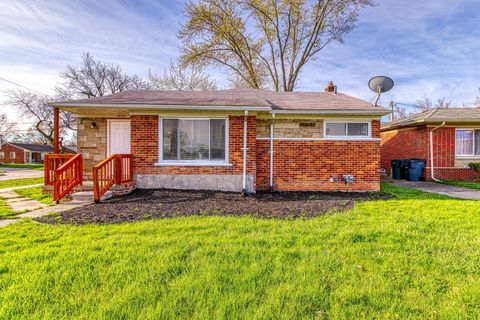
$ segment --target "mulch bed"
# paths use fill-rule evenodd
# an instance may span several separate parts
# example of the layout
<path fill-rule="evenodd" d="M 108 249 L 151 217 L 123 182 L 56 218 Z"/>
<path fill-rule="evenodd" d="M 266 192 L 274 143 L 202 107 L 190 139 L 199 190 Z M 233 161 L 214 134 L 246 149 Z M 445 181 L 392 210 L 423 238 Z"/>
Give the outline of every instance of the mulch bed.
<path fill-rule="evenodd" d="M 103 224 L 118 223 L 149 219 L 201 215 L 225 215 L 240 216 L 247 215 L 264 218 L 292 218 L 313 217 L 332 212 L 344 211 L 352 208 L 356 201 L 380 200 L 390 198 L 390 196 L 379 193 L 311 192 L 261 193 L 245 197 L 238 193 L 210 191 L 156 190 L 135 190 L 132 194 L 122 197 L 114 198 L 98 204 L 93 204 L 56 214 L 46 216 L 36 219 L 42 223 L 57 224 Z"/>

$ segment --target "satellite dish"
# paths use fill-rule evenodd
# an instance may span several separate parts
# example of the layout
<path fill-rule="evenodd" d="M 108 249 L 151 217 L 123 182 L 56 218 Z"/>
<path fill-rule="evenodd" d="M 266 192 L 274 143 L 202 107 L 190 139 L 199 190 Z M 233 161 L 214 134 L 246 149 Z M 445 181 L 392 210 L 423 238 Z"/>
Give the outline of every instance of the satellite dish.
<path fill-rule="evenodd" d="M 371 78 L 368 83 L 369 88 L 373 91 L 377 93 L 377 96 L 378 94 L 375 104 L 376 106 L 377 104 L 381 94 L 390 91 L 394 86 L 394 82 L 391 78 L 384 76 L 378 76 Z"/>

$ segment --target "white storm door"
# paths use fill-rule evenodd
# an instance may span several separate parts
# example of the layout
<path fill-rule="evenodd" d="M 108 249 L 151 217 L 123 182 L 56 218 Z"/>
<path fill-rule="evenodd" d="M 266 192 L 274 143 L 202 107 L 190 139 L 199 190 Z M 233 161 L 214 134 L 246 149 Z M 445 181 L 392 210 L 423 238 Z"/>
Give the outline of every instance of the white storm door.
<path fill-rule="evenodd" d="M 109 120 L 108 125 L 108 156 L 115 154 L 130 154 L 131 140 L 131 125 L 130 120 Z"/>

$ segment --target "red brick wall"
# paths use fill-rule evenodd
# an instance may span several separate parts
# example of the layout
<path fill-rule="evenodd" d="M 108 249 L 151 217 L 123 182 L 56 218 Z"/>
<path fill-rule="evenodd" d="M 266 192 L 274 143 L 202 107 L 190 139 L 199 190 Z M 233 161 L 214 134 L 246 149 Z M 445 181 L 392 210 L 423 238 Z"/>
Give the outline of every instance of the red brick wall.
<path fill-rule="evenodd" d="M 381 133 L 381 168 L 386 169 L 387 174 L 391 175 L 391 161 L 394 160 L 412 158 L 424 159 L 428 160 L 428 133 L 426 127 L 418 127 L 414 128 L 410 128 L 399 130 L 395 130 Z"/>
<path fill-rule="evenodd" d="M 371 190 L 379 190 L 380 143 L 376 141 L 328 141 L 317 140 L 313 141 L 303 140 L 274 140 L 274 190 L 278 191 L 309 190 L 356 190 L 360 191 Z M 270 140 L 257 140 L 257 190 L 269 190 L 269 181 L 270 169 L 269 164 L 270 150 Z M 343 182 L 329 182 L 330 177 L 340 178 L 345 174 L 353 174 L 356 181 L 348 186 Z M 372 138 L 380 138 L 380 122 L 376 119 L 372 124 Z"/>
<path fill-rule="evenodd" d="M 436 179 L 445 180 L 454 180 L 475 181 L 480 181 L 480 174 L 474 171 L 469 168 L 435 168 L 434 175 Z M 430 167 L 425 170 L 426 180 L 431 181 Z"/>
<path fill-rule="evenodd" d="M 0 162 L 11 163 L 24 163 L 25 159 L 24 157 L 24 153 L 23 149 L 16 147 L 6 143 L 2 143 L 2 147 L 0 150 L 0 152 L 4 152 L 4 158 L 0 158 Z M 15 155 L 15 159 L 11 159 L 10 156 L 10 152 L 15 152 L 16 156 Z"/>
<path fill-rule="evenodd" d="M 270 188 L 270 181 L 269 183 L 270 175 L 270 140 L 257 140 L 256 145 L 256 155 L 257 159 L 256 160 L 257 164 L 256 175 L 256 180 L 257 190 L 262 191 L 268 191 Z"/>
<path fill-rule="evenodd" d="M 242 175 L 243 169 L 243 140 L 244 116 L 233 116 L 229 117 L 229 161 L 233 166 L 154 166 L 158 161 L 158 143 L 159 117 L 155 115 L 150 116 L 131 116 L 131 151 L 133 155 L 133 160 L 134 174 L 223 174 Z M 247 174 L 252 174 L 255 178 L 256 170 L 256 116 L 248 116 L 247 143 Z"/>
<path fill-rule="evenodd" d="M 274 190 L 279 191 L 324 190 L 356 190 L 360 191 L 369 190 L 379 191 L 380 176 L 379 171 L 380 158 L 379 151 L 379 141 L 305 141 L 275 140 L 274 145 Z M 269 164 L 268 160 L 269 148 L 268 140 L 263 140 L 257 144 L 258 163 L 257 182 L 258 190 L 269 190 Z M 330 182 L 329 178 L 334 177 L 339 179 L 345 174 L 353 174 L 356 181 L 348 186 L 343 182 Z"/>

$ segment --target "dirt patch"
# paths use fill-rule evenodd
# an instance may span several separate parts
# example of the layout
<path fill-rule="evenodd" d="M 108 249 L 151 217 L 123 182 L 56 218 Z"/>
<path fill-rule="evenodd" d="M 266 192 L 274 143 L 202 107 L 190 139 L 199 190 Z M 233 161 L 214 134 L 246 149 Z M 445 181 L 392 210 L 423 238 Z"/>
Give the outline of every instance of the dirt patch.
<path fill-rule="evenodd" d="M 164 218 L 180 216 L 203 215 L 233 215 L 237 216 L 248 215 L 265 218 L 288 218 L 313 217 L 334 211 L 344 211 L 352 208 L 355 202 L 359 201 L 387 199 L 391 196 L 379 193 L 312 192 L 297 192 L 265 194 L 259 194 L 245 197 L 237 193 L 209 191 L 150 190 L 136 190 L 128 196 L 116 198 L 97 204 L 93 204 L 52 215 L 41 217 L 36 220 L 44 223 L 57 224 L 102 224 L 117 223 L 156 218 Z"/>

